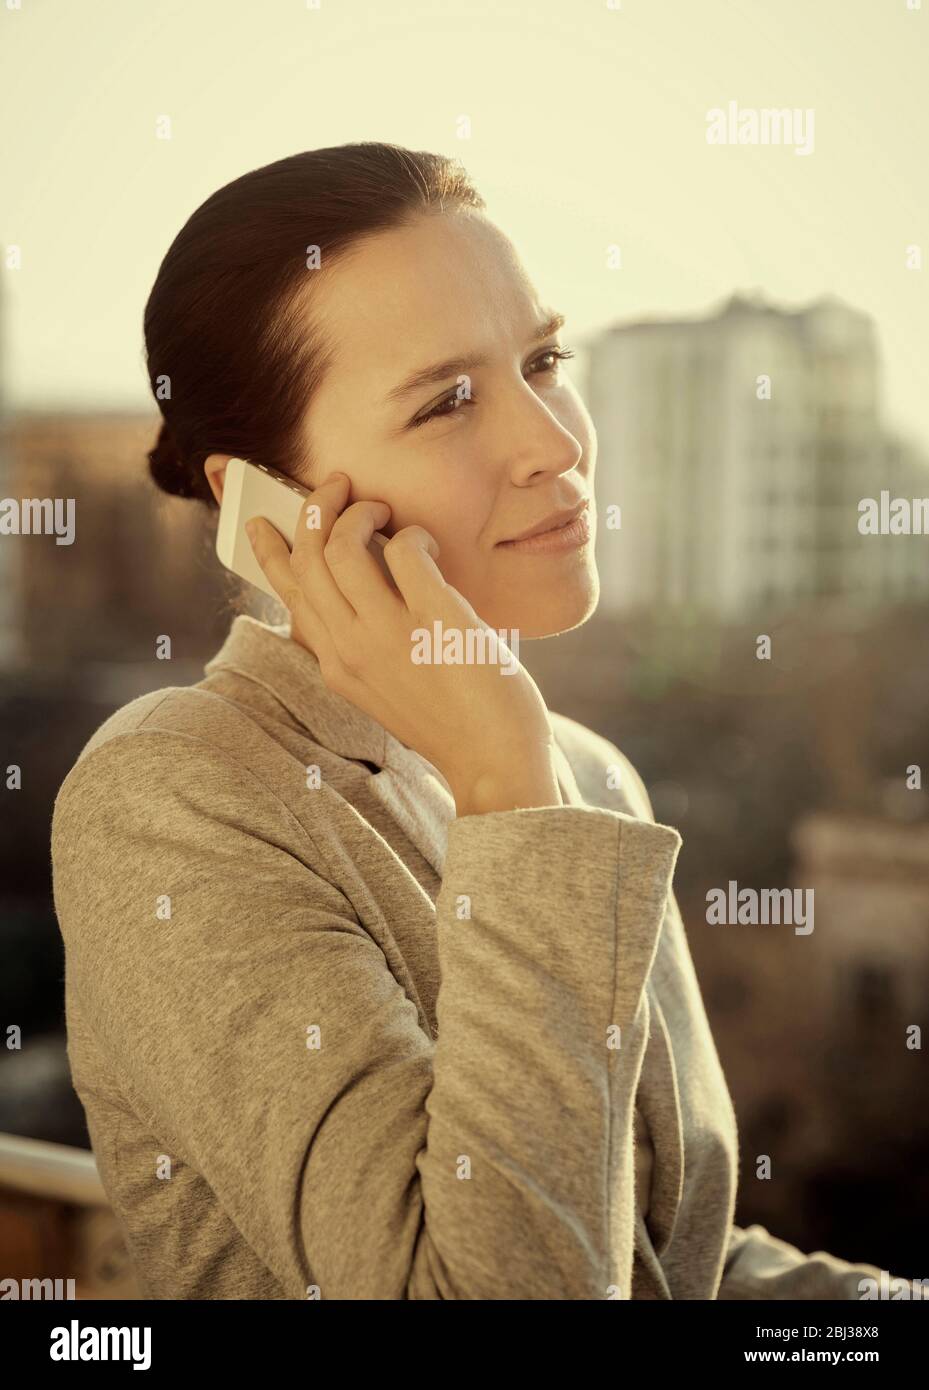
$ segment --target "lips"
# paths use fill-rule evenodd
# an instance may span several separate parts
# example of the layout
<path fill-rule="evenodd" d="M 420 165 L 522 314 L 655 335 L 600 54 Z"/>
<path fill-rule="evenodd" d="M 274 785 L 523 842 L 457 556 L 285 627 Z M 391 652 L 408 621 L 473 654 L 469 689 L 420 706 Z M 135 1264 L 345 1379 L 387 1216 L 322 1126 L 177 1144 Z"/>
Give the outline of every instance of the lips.
<path fill-rule="evenodd" d="M 505 539 L 497 544 L 510 544 L 565 527 L 577 520 L 588 506 L 588 498 L 583 498 L 574 507 L 551 513 L 540 521 L 514 536 Z"/>

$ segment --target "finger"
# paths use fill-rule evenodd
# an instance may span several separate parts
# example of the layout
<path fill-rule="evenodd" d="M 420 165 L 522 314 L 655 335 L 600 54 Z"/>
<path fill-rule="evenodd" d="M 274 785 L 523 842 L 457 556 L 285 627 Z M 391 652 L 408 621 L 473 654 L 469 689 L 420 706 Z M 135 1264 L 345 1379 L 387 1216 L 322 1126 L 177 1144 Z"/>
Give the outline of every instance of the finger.
<path fill-rule="evenodd" d="M 374 532 L 386 523 L 392 511 L 385 502 L 365 499 L 352 504 L 335 521 L 324 549 L 325 561 L 341 591 L 360 617 L 384 619 L 403 608 L 402 601 L 392 588 L 370 547 Z"/>
<path fill-rule="evenodd" d="M 334 473 L 310 493 L 299 514 L 295 530 L 291 562 L 294 573 L 315 610 L 331 631 L 343 628 L 357 615 L 336 583 L 325 561 L 324 552 L 333 525 L 344 508 L 350 492 L 350 482 L 346 474 Z"/>
<path fill-rule="evenodd" d="M 395 533 L 385 545 L 383 555 L 409 612 L 416 613 L 438 610 L 442 605 L 450 590 L 436 562 L 441 550 L 433 536 L 422 526 L 410 525 Z"/>
<path fill-rule="evenodd" d="M 266 518 L 255 516 L 246 523 L 246 530 L 256 561 L 283 604 L 292 612 L 302 598 L 300 585 L 291 565 L 290 551 L 284 538 Z"/>
<path fill-rule="evenodd" d="M 302 585 L 297 580 L 290 563 L 290 552 L 283 539 L 273 526 L 265 518 L 255 517 L 246 526 L 254 526 L 254 538 L 249 538 L 258 563 L 291 614 L 292 620 L 292 633 L 300 631 L 308 636 L 310 649 L 319 661 L 321 669 L 334 670 L 338 668 L 339 658 L 332 637 L 308 600 Z"/>
<path fill-rule="evenodd" d="M 254 517 L 246 526 L 254 529 L 254 536 L 249 538 L 258 563 L 292 616 L 292 628 L 300 628 L 308 635 L 311 649 L 322 662 L 335 656 L 335 647 L 332 636 L 319 616 L 315 613 L 303 587 L 294 575 L 289 550 L 283 538 L 266 518 Z"/>

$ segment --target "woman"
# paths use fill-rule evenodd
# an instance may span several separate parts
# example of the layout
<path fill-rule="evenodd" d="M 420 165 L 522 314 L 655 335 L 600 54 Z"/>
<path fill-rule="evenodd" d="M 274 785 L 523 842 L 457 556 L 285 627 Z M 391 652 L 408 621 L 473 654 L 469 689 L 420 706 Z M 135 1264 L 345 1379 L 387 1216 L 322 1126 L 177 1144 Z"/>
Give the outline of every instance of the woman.
<path fill-rule="evenodd" d="M 144 316 L 150 379 L 165 421 L 149 465 L 163 490 L 216 503 L 231 455 L 269 464 L 312 487 L 320 527 L 299 526 L 293 553 L 266 521 L 255 526 L 254 551 L 290 616 L 277 628 L 241 615 L 198 686 L 157 691 L 117 711 L 90 740 L 59 794 L 52 833 L 56 904 L 66 948 L 69 1054 L 101 1174 L 147 1294 L 157 1298 L 595 1299 L 854 1298 L 874 1267 L 803 1255 L 757 1228 L 734 1228 L 737 1131 L 671 886 L 681 836 L 654 821 L 644 786 L 621 751 L 571 720 L 551 713 L 523 667 L 411 660 L 414 631 L 493 629 L 538 639 L 582 624 L 596 607 L 593 423 L 561 367 L 560 318 L 536 291 L 457 162 L 368 142 L 299 154 L 245 175 L 212 195 L 181 230 L 161 266 Z M 366 548 L 375 529 L 387 534 L 388 582 Z"/>

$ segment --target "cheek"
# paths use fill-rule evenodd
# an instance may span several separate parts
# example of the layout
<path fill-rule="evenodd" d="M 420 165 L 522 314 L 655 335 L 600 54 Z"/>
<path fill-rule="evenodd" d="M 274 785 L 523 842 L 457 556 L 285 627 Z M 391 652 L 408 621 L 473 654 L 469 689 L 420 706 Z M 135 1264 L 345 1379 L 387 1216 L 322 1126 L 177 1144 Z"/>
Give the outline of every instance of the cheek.
<path fill-rule="evenodd" d="M 486 562 L 482 563 L 481 535 L 486 519 L 478 510 L 473 496 L 462 496 L 456 504 L 420 508 L 421 524 L 434 536 L 440 548 L 438 564 L 446 580 L 457 588 L 473 588 L 478 568 L 486 568 Z"/>
<path fill-rule="evenodd" d="M 427 470 L 417 470 L 388 490 L 382 488 L 381 493 L 393 510 L 388 530 L 392 533 L 414 523 L 421 526 L 432 534 L 441 548 L 443 557 L 454 555 L 459 564 L 462 556 L 476 549 L 479 536 L 489 517 L 493 498 L 484 499 L 474 485 L 474 470 L 444 468 L 439 462 Z"/>
<path fill-rule="evenodd" d="M 445 499 L 441 505 L 425 506 L 420 504 L 416 519 L 435 537 L 440 549 L 437 564 L 445 580 L 467 597 L 478 595 L 486 579 L 488 568 L 486 544 L 492 505 L 489 500 L 482 510 L 472 493 L 462 493 L 461 497 Z"/>

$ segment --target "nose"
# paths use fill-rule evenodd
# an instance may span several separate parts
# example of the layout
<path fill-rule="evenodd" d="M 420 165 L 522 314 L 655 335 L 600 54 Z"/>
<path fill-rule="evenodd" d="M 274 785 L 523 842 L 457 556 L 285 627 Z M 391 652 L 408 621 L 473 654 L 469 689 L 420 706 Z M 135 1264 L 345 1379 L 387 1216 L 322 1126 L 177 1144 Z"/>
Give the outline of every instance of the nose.
<path fill-rule="evenodd" d="M 583 457 L 583 447 L 580 441 L 527 382 L 523 382 L 510 396 L 500 424 L 506 444 L 504 454 L 511 482 L 518 486 L 528 486 L 570 472 L 579 465 Z"/>

